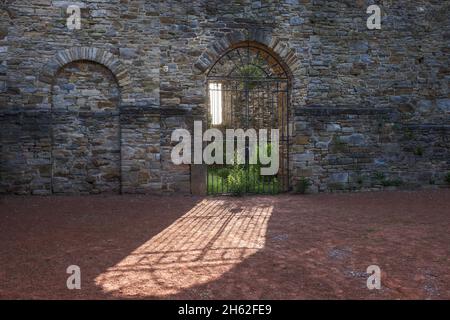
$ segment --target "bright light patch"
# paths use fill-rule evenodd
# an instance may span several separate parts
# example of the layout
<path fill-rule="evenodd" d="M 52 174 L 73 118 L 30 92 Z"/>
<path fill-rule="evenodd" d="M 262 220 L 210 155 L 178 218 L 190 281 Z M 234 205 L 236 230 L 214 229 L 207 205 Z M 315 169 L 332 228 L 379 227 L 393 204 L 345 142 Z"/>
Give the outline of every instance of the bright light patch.
<path fill-rule="evenodd" d="M 209 85 L 210 107 L 211 119 L 212 125 L 218 125 L 222 124 L 222 84 L 220 83 L 210 83 Z"/>
<path fill-rule="evenodd" d="M 227 200 L 204 199 L 189 211 L 179 218 L 166 228 L 133 251 L 121 261 L 112 266 L 96 277 L 95 282 L 103 291 L 118 297 L 161 297 L 176 294 L 190 288 L 194 291 L 199 286 L 216 280 L 265 247 L 268 224 L 273 210 L 272 203 L 257 203 L 247 200 L 247 204 L 231 202 Z M 149 208 L 149 219 L 152 219 L 151 210 Z"/>

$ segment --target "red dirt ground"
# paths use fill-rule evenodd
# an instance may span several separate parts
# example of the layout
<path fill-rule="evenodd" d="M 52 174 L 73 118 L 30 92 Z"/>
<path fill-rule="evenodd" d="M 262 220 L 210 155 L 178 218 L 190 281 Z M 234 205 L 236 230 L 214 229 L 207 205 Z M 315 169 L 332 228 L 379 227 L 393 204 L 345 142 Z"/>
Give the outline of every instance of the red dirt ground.
<path fill-rule="evenodd" d="M 119 298 L 224 299 L 450 299 L 450 190 L 415 192 L 379 192 L 375 193 L 300 195 L 204 198 L 169 196 L 0 197 L 0 299 L 115 299 Z M 382 290 L 368 290 L 366 268 L 374 263 L 382 269 Z M 82 290 L 68 290 L 66 285 L 68 265 L 80 265 Z"/>

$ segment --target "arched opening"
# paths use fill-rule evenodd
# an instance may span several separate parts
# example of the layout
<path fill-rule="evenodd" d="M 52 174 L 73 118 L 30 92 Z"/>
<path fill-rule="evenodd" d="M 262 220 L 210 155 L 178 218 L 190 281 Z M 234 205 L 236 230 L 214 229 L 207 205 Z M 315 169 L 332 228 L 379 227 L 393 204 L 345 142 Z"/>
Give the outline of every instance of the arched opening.
<path fill-rule="evenodd" d="M 52 88 L 52 192 L 57 193 L 78 193 L 82 194 L 103 193 L 119 193 L 121 177 L 120 170 L 121 155 L 120 144 L 120 126 L 119 113 L 120 91 L 115 77 L 111 71 L 101 64 L 95 62 L 83 60 L 78 60 L 62 66 L 56 74 Z"/>
<path fill-rule="evenodd" d="M 251 152 L 246 141 L 245 161 L 244 165 L 208 165 L 207 176 L 207 190 L 209 194 L 234 193 L 276 193 L 288 191 L 290 187 L 289 170 L 289 137 L 290 133 L 289 116 L 289 106 L 290 74 L 287 67 L 271 49 L 259 43 L 248 41 L 243 41 L 232 46 L 222 54 L 208 71 L 207 76 L 208 106 L 208 127 L 221 130 L 225 136 L 226 129 L 254 129 L 257 133 L 262 129 L 268 130 L 269 152 L 279 145 L 279 168 L 276 174 L 270 175 L 262 175 L 260 170 L 263 165 L 260 161 L 259 154 L 268 150 L 262 150 L 258 145 L 256 153 L 256 162 L 251 160 Z M 274 129 L 279 129 L 279 142 L 271 141 L 270 131 Z"/>

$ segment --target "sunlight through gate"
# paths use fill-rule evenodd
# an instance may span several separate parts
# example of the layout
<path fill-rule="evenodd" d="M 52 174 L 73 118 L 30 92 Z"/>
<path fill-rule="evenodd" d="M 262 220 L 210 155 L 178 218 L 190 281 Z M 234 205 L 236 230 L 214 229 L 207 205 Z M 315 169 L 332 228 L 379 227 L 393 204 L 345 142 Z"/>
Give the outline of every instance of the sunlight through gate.
<path fill-rule="evenodd" d="M 279 145 L 279 170 L 277 174 L 272 176 L 266 176 L 260 175 L 260 163 L 254 164 L 249 164 L 248 153 L 248 141 L 246 141 L 246 156 L 244 165 L 208 165 L 207 182 L 207 188 L 208 194 L 277 193 L 289 190 L 289 81 L 285 70 L 274 56 L 267 50 L 249 42 L 243 46 L 239 46 L 229 50 L 213 65 L 208 74 L 209 113 L 208 122 L 208 127 L 220 129 L 224 135 L 226 129 L 253 129 L 257 131 L 261 129 L 279 129 L 280 138 Z"/>

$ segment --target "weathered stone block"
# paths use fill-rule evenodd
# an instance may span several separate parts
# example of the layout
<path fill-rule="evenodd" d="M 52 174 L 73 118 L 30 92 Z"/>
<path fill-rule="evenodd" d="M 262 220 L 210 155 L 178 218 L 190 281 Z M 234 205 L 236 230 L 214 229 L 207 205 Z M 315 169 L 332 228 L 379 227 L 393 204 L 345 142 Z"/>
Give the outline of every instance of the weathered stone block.
<path fill-rule="evenodd" d="M 310 137 L 308 136 L 297 136 L 295 140 L 295 143 L 301 145 L 305 145 L 309 143 L 309 141 Z"/>

